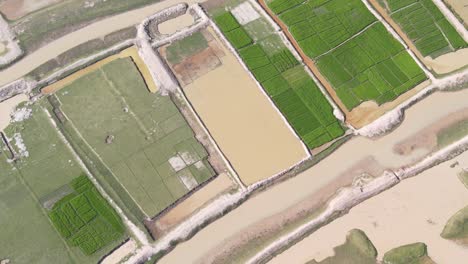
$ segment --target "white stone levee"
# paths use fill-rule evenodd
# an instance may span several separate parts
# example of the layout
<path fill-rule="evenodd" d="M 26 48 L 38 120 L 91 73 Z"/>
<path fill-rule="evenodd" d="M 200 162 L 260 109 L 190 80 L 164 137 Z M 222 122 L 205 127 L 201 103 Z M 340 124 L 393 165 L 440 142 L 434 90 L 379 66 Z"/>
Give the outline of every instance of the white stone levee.
<path fill-rule="evenodd" d="M 21 55 L 22 55 L 22 51 L 14 35 L 10 29 L 8 22 L 3 18 L 1 14 L 0 15 L 0 44 L 5 46 L 5 53 L 2 55 L 0 55 L 0 66 L 3 66 L 8 64 L 13 61 Z"/>

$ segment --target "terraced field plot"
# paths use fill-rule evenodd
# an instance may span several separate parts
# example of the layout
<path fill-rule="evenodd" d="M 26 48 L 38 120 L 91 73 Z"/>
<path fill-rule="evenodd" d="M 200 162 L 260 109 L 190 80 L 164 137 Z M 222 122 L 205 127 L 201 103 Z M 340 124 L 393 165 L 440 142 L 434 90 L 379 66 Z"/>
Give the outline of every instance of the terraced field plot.
<path fill-rule="evenodd" d="M 356 107 L 363 102 L 372 100 L 376 101 L 379 105 L 393 100 L 400 95 L 426 79 L 423 72 L 403 47 L 370 12 L 360 0 L 342 1 L 337 0 L 321 1 L 295 1 L 273 0 L 268 2 L 269 6 L 288 27 L 291 33 L 307 56 L 314 60 L 320 71 L 331 84 L 340 99 L 349 111 Z"/>
<path fill-rule="evenodd" d="M 115 176 L 119 183 L 117 187 L 124 190 L 131 198 L 147 216 L 154 216 L 191 190 L 215 174 L 207 160 L 207 152 L 195 138 L 193 132 L 170 98 L 149 93 L 143 79 L 130 58 L 116 60 L 80 78 L 61 90 L 56 94 L 61 104 L 60 108 L 86 142 L 100 158 L 96 162 L 102 162 L 109 172 Z"/>
<path fill-rule="evenodd" d="M 383 0 L 384 6 L 392 17 L 401 27 L 406 34 L 416 46 L 423 56 L 430 56 L 434 58 L 440 55 L 461 49 L 467 47 L 468 45 L 446 18 L 434 3 L 430 0 Z"/>
<path fill-rule="evenodd" d="M 225 12 L 215 16 L 215 20 L 226 37 L 233 45 L 249 69 L 278 108 L 293 128 L 301 138 L 308 148 L 312 149 L 343 135 L 343 129 L 333 114 L 333 109 L 312 79 L 289 50 L 285 46 L 264 19 L 257 19 L 242 26 L 230 12 Z"/>
<path fill-rule="evenodd" d="M 86 255 L 90 255 L 114 241 L 121 239 L 125 231 L 125 228 L 120 218 L 114 210 L 100 194 L 89 179 L 84 175 L 74 179 L 70 184 L 73 192 L 64 197 L 57 202 L 49 213 L 49 216 L 54 225 L 63 237 L 66 238 L 70 245 L 79 247 Z"/>

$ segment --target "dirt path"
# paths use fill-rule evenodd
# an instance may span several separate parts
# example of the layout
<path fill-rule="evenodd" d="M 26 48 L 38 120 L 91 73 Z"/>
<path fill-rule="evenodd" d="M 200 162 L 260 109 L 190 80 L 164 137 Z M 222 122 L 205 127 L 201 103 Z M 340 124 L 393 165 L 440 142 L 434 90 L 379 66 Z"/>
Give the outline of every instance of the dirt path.
<path fill-rule="evenodd" d="M 51 42 L 23 58 L 6 69 L 0 72 L 0 87 L 22 77 L 42 64 L 68 50 L 90 40 L 101 37 L 113 32 L 138 24 L 147 17 L 161 10 L 173 5 L 183 2 L 191 3 L 202 2 L 204 0 L 165 0 L 142 8 L 130 11 L 104 19 L 71 33 Z"/>

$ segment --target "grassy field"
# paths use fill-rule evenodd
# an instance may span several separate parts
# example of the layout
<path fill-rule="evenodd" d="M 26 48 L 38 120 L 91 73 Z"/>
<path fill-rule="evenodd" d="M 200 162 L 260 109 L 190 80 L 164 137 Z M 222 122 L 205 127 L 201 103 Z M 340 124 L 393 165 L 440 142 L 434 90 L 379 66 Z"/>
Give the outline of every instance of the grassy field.
<path fill-rule="evenodd" d="M 465 245 L 468 245 L 468 206 L 458 212 L 448 220 L 441 234 L 442 238 L 458 241 Z"/>
<path fill-rule="evenodd" d="M 413 244 L 405 245 L 391 250 L 384 254 L 383 261 L 384 264 L 421 264 L 434 263 L 430 259 L 427 254 L 427 246 L 423 243 L 415 243 Z"/>
<path fill-rule="evenodd" d="M 215 12 L 214 19 L 226 37 L 236 49 L 238 53 L 254 76 L 282 113 L 310 150 L 343 135 L 344 130 L 333 114 L 333 109 L 313 80 L 293 55 L 286 47 L 279 37 L 265 20 L 260 18 L 241 26 L 233 15 L 229 12 Z"/>
<path fill-rule="evenodd" d="M 423 56 L 430 56 L 434 58 L 443 54 L 467 47 L 468 45 L 456 30 L 444 16 L 435 4 L 430 0 L 385 0 L 383 5 L 391 15 L 392 18 L 400 25 L 403 30 L 414 43 Z"/>
<path fill-rule="evenodd" d="M 56 94 L 61 104 L 60 108 L 69 120 L 68 125 L 73 127 L 80 141 L 91 148 L 97 163 L 102 163 L 105 171 L 111 173 L 123 188 L 128 196 L 128 193 L 147 216 L 154 216 L 198 185 L 213 176 L 214 172 L 206 160 L 207 152 L 194 137 L 193 132 L 170 98 L 149 93 L 143 79 L 130 58 L 116 60 L 80 78 Z"/>
<path fill-rule="evenodd" d="M 380 104 L 391 101 L 401 94 L 427 79 L 423 72 L 401 45 L 370 12 L 360 0 L 351 0 L 344 4 L 339 0 L 321 1 L 293 1 L 273 0 L 268 3 L 270 7 L 287 26 L 299 45 L 306 55 L 313 59 L 321 72 L 334 88 L 338 96 L 349 111 L 363 102 L 372 100 Z"/>
<path fill-rule="evenodd" d="M 87 0 L 69 0 L 48 7 L 28 15 L 18 20 L 12 22 L 12 27 L 20 41 L 21 45 L 28 51 L 36 49 L 46 41 L 50 41 L 50 39 L 55 39 L 61 35 L 81 25 L 90 21 L 129 10 L 138 8 L 148 4 L 159 2 L 159 0 L 134 0 L 130 1 L 124 0 L 115 0 L 111 1 L 101 0 L 93 0 L 94 5 L 90 8 L 87 3 L 91 1 Z"/>
<path fill-rule="evenodd" d="M 103 249 L 91 254 L 85 254 L 78 248 L 61 239 L 59 233 L 48 219 L 49 212 L 54 203 L 70 193 L 67 184 L 83 172 L 68 149 L 61 140 L 57 132 L 43 108 L 48 102 L 41 100 L 30 106 L 23 106 L 31 109 L 31 116 L 20 122 L 14 122 L 6 129 L 5 133 L 11 140 L 10 144 L 20 156 L 16 162 L 9 164 L 5 163 L 5 153 L 0 156 L 0 170 L 3 176 L 0 191 L 2 207 L 7 214 L 0 216 L 0 221 L 5 228 L 2 237 L 7 237 L 1 242 L 0 251 L 0 256 L 11 258 L 14 263 L 94 263 L 110 250 L 117 245 L 118 241 L 106 245 Z M 102 199 L 98 194 L 98 199 Z M 28 250 L 24 250 L 26 246 Z"/>
<path fill-rule="evenodd" d="M 306 263 L 309 264 L 344 264 L 348 263 L 371 264 L 376 264 L 377 251 L 372 243 L 368 238 L 363 231 L 357 229 L 353 229 L 347 235 L 345 243 L 341 245 L 334 248 L 334 255 L 323 260 L 319 262 L 312 260 Z"/>
<path fill-rule="evenodd" d="M 459 140 L 465 136 L 468 135 L 468 120 L 465 120 L 460 122 L 446 128 L 440 131 L 437 135 L 437 144 L 439 148 L 445 147 L 446 146 L 458 140 Z"/>

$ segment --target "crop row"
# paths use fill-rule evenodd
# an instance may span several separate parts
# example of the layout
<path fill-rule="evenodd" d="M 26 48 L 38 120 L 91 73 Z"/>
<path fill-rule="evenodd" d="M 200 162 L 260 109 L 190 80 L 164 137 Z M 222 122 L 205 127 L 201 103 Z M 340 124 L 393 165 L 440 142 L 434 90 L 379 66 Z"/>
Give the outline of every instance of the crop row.
<path fill-rule="evenodd" d="M 86 176 L 80 176 L 72 181 L 71 185 L 75 192 L 63 198 L 55 204 L 49 216 L 55 226 L 61 235 L 65 238 L 74 246 L 78 246 L 85 254 L 90 255 L 123 235 L 124 228 L 120 218 L 110 206 L 102 197 Z"/>
<path fill-rule="evenodd" d="M 434 3 L 430 0 L 408 0 L 402 1 L 390 0 L 386 0 L 390 9 L 392 18 L 400 25 L 407 35 L 414 43 L 423 56 L 430 56 L 435 57 L 448 52 L 467 47 L 467 44 L 455 29 L 444 16 Z"/>
<path fill-rule="evenodd" d="M 313 80 L 300 64 L 290 51 L 285 46 L 274 52 L 266 52 L 264 47 L 258 43 L 252 43 L 241 48 L 235 45 L 231 39 L 227 37 L 229 40 L 237 50 L 240 56 L 254 76 L 272 100 L 307 146 L 312 149 L 343 135 L 344 131 L 342 127 L 333 114 L 333 109 Z M 218 24 L 220 28 L 226 36 L 231 32 L 243 27 L 234 28 L 235 18 L 228 12 L 215 17 L 215 20 Z"/>
<path fill-rule="evenodd" d="M 306 55 L 314 59 L 319 70 L 332 85 L 340 99 L 347 109 L 351 110 L 363 102 L 373 100 L 379 104 L 390 101 L 427 78 L 423 72 L 403 47 L 370 12 L 360 0 L 343 1 L 331 0 L 329 1 L 307 1 L 279 14 L 279 18 L 288 26 L 291 33 L 296 39 Z"/>

